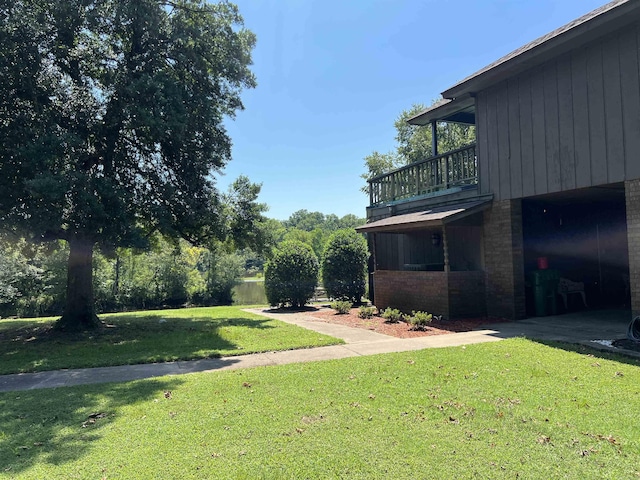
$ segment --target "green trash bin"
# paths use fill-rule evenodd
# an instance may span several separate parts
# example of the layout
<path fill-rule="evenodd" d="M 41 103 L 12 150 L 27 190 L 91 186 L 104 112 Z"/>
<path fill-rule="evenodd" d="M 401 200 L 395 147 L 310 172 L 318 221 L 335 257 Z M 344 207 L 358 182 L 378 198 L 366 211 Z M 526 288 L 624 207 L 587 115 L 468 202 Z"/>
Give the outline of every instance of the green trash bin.
<path fill-rule="evenodd" d="M 535 284 L 533 288 L 534 294 L 535 315 L 539 317 L 540 316 L 547 316 L 548 314 L 546 298 L 546 287 L 541 284 Z"/>
<path fill-rule="evenodd" d="M 536 316 L 546 316 L 550 314 L 557 315 L 557 307 L 556 298 L 559 279 L 559 274 L 558 270 L 547 269 L 543 270 L 536 270 L 531 273 L 534 295 L 535 312 Z"/>

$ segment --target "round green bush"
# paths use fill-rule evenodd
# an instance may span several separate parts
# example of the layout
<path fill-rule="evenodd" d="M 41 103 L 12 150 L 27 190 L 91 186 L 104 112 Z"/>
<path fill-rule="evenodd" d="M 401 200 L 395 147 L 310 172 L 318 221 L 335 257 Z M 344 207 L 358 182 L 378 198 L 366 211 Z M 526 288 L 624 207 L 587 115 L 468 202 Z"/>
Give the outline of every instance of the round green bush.
<path fill-rule="evenodd" d="M 323 284 L 330 298 L 342 300 L 348 300 L 356 304 L 360 303 L 362 297 L 365 293 L 367 260 L 369 255 L 366 240 L 352 229 L 335 231 L 329 238 L 323 255 L 322 272 Z"/>
<path fill-rule="evenodd" d="M 318 281 L 319 263 L 316 256 L 310 246 L 299 241 L 285 241 L 278 246 L 273 257 L 265 266 L 265 291 L 267 299 L 271 306 L 291 306 L 295 308 L 300 308 L 312 298 Z"/>

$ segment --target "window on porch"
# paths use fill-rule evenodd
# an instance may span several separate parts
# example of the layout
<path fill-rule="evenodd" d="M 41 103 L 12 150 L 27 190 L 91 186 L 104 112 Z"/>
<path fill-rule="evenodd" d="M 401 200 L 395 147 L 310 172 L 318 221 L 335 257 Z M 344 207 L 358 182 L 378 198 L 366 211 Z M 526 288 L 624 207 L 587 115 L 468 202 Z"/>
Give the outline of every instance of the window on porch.
<path fill-rule="evenodd" d="M 448 225 L 445 232 L 440 228 L 433 228 L 401 233 L 378 233 L 375 240 L 376 256 L 376 270 L 415 271 L 445 271 L 445 249 L 443 233 L 446 233 L 447 251 L 449 271 L 477 271 L 482 270 L 481 254 L 481 226 L 458 226 Z"/>

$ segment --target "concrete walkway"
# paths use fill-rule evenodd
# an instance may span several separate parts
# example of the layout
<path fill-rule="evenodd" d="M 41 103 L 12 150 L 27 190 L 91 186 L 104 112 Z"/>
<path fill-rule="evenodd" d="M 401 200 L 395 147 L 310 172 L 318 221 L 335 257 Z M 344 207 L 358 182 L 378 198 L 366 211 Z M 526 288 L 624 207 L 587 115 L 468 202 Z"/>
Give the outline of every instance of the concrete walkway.
<path fill-rule="evenodd" d="M 235 369 L 346 358 L 351 357 L 489 342 L 516 337 L 525 337 L 543 340 L 554 340 L 584 344 L 600 350 L 621 351 L 593 342 L 597 340 L 610 340 L 624 338 L 631 313 L 624 310 L 585 311 L 557 316 L 530 318 L 524 320 L 488 325 L 482 330 L 442 335 L 402 339 L 381 334 L 368 330 L 324 322 L 300 313 L 277 313 L 262 309 L 248 309 L 247 311 L 279 320 L 344 340 L 345 344 L 332 346 L 190 361 L 79 369 L 71 369 L 36 373 L 0 375 L 0 392 L 36 389 L 111 382 L 121 382 L 160 376 Z M 624 354 L 640 357 L 639 353 L 625 350 Z"/>
<path fill-rule="evenodd" d="M 346 344 L 314 348 L 253 354 L 215 359 L 106 367 L 62 370 L 34 373 L 0 375 L 0 392 L 36 389 L 113 382 L 121 382 L 160 376 L 235 369 L 345 358 L 366 355 L 417 350 L 428 348 L 454 346 L 502 340 L 497 330 L 483 330 L 407 339 L 401 339 L 358 328 L 348 327 L 316 320 L 304 314 L 290 313 L 276 313 L 258 309 L 252 309 L 247 311 L 290 323 L 344 340 Z"/>

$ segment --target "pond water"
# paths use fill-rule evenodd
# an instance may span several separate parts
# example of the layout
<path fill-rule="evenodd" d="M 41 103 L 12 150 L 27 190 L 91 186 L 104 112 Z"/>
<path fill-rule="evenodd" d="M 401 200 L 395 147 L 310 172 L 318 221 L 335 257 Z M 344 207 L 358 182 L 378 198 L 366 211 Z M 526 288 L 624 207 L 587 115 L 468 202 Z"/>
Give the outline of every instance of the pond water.
<path fill-rule="evenodd" d="M 259 305 L 268 304 L 264 289 L 264 281 L 244 281 L 243 283 L 233 288 L 233 297 L 235 305 Z"/>

